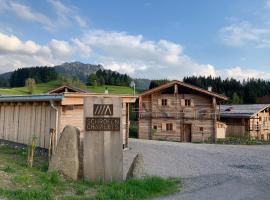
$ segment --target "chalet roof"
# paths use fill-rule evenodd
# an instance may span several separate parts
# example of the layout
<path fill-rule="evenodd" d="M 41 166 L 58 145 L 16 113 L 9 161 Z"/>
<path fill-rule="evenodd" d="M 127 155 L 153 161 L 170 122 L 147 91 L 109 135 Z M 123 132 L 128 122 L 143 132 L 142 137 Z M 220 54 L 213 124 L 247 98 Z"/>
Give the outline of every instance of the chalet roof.
<path fill-rule="evenodd" d="M 4 96 L 6 95 L 0 96 L 0 102 L 25 102 L 42 101 L 62 101 L 64 97 L 62 94 L 58 94 L 54 95 L 42 94 L 44 95 L 10 95 Z"/>
<path fill-rule="evenodd" d="M 227 100 L 227 97 L 223 95 L 213 92 L 197 87 L 190 84 L 185 83 L 180 81 L 175 80 L 170 82 L 159 86 L 152 89 L 146 91 L 140 94 L 142 95 L 139 96 L 143 96 L 151 94 L 161 90 L 165 89 L 174 85 L 177 84 L 183 87 L 185 87 L 196 91 L 207 95 L 215 97 L 221 100 Z"/>
<path fill-rule="evenodd" d="M 56 94 L 68 92 L 77 93 L 88 93 L 88 91 L 72 86 L 64 85 L 65 86 L 61 86 L 52 90 L 47 93 L 50 94 Z"/>
<path fill-rule="evenodd" d="M 249 118 L 261 111 L 270 106 L 269 104 L 234 104 L 232 105 L 221 105 L 220 108 L 220 117 L 227 118 Z"/>

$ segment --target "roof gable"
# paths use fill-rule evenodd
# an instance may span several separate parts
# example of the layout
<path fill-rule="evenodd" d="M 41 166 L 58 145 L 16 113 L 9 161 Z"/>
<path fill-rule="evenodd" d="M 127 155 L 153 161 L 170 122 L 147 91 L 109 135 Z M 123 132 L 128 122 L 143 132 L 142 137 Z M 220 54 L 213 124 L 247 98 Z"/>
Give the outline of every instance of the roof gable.
<path fill-rule="evenodd" d="M 171 87 L 176 84 L 198 92 L 203 94 L 215 97 L 221 100 L 227 100 L 227 97 L 223 95 L 218 94 L 214 92 L 209 91 L 186 83 L 179 81 L 171 81 L 171 82 L 161 85 L 152 89 L 146 91 L 140 94 L 142 95 L 139 96 L 143 96 L 151 94 L 156 92 L 161 91 L 167 88 Z"/>
<path fill-rule="evenodd" d="M 71 86 L 64 85 L 64 86 L 59 87 L 52 90 L 47 93 L 50 94 L 59 94 L 68 92 L 73 93 L 88 93 L 88 92 L 79 88 Z"/>

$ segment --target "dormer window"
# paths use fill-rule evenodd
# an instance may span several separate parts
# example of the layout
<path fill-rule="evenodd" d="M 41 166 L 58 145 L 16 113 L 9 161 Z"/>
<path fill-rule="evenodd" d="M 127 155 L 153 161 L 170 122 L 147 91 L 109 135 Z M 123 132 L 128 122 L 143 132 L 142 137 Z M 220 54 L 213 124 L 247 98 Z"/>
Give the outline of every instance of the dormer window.
<path fill-rule="evenodd" d="M 167 106 L 167 99 L 162 99 L 162 106 Z"/>

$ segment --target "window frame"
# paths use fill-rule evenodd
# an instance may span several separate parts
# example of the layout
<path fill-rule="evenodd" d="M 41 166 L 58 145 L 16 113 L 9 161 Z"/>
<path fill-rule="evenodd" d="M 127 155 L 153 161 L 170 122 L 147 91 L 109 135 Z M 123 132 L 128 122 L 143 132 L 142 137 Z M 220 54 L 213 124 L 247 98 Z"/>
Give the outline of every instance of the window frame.
<path fill-rule="evenodd" d="M 166 131 L 173 131 L 173 123 L 166 123 Z"/>
<path fill-rule="evenodd" d="M 161 106 L 168 106 L 168 99 L 164 98 L 162 98 L 161 101 Z"/>
<path fill-rule="evenodd" d="M 190 107 L 191 105 L 191 99 L 185 99 L 185 105 L 186 107 Z"/>

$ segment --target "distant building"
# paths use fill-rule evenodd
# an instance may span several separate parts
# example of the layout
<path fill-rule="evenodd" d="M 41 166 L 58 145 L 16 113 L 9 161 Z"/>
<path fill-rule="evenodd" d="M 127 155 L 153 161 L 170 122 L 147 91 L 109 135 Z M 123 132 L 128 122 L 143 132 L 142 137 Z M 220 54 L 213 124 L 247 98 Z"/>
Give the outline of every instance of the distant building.
<path fill-rule="evenodd" d="M 233 105 L 221 105 L 220 110 L 220 117 L 222 122 L 226 123 L 227 127 L 226 136 L 241 137 L 247 137 L 253 139 L 266 140 L 270 140 L 270 104 L 242 104 L 238 105 L 237 104 Z"/>
<path fill-rule="evenodd" d="M 81 89 L 69 86 L 62 86 L 51 91 L 47 94 L 37 95 L 0 96 L 0 140 L 4 140 L 28 145 L 33 135 L 38 136 L 38 146 L 44 148 L 48 148 L 49 142 L 49 133 L 50 129 L 56 130 L 58 138 L 61 132 L 66 125 L 72 125 L 80 129 L 84 134 L 83 105 L 84 97 L 93 96 L 99 96 L 106 97 L 117 96 L 122 98 L 122 110 L 123 145 L 127 147 L 129 132 L 129 104 L 135 102 L 137 97 L 136 96 L 122 95 L 115 95 L 88 93 Z"/>
<path fill-rule="evenodd" d="M 217 137 L 217 128 L 219 128 L 219 135 L 223 135 L 221 129 L 227 127 L 221 123 L 217 123 L 219 118 L 218 105 L 223 101 L 228 100 L 225 96 L 197 87 L 178 81 L 173 81 L 142 93 L 139 97 L 139 138 L 146 139 L 177 141 L 188 142 L 201 142 L 209 140 L 215 140 Z"/>

